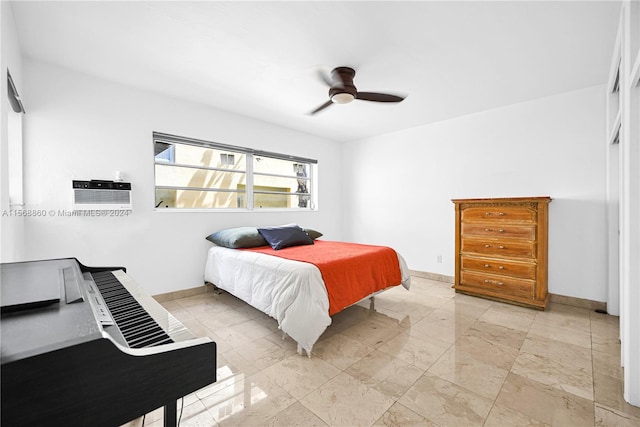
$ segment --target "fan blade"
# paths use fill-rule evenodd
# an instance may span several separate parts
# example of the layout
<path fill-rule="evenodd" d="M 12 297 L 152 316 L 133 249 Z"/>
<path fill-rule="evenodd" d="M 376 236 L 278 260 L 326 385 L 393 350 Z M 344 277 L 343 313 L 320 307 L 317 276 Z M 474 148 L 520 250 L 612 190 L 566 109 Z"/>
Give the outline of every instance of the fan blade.
<path fill-rule="evenodd" d="M 332 87 L 334 83 L 330 77 L 323 71 L 321 70 L 317 70 L 317 75 L 319 79 L 327 85 L 327 86 Z"/>
<path fill-rule="evenodd" d="M 369 92 L 358 92 L 356 98 L 361 100 L 377 102 L 401 102 L 406 98 L 400 96 L 388 94 Z"/>
<path fill-rule="evenodd" d="M 312 111 L 307 114 L 309 115 L 313 115 L 326 108 L 333 104 L 334 103 L 330 100 L 325 103 L 321 105 Z"/>

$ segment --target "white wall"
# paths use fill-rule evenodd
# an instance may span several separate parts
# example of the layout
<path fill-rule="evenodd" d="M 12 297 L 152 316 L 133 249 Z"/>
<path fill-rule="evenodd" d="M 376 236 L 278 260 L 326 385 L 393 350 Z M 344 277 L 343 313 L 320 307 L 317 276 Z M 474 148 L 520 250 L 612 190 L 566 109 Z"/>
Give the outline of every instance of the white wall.
<path fill-rule="evenodd" d="M 549 289 L 551 293 L 600 301 L 606 301 L 606 236 L 604 116 L 604 87 L 599 86 L 505 107 L 346 144 L 343 151 L 345 216 L 344 223 L 345 240 L 391 245 L 404 255 L 411 269 L 454 276 L 454 198 L 540 196 L 551 196 L 549 235 Z M 442 255 L 442 263 L 437 262 L 438 255 Z"/>
<path fill-rule="evenodd" d="M 206 253 L 211 244 L 203 238 L 214 231 L 227 227 L 249 225 L 273 225 L 293 222 L 322 231 L 328 239 L 341 239 L 340 189 L 341 149 L 337 143 L 200 105 L 124 86 L 39 62 L 24 60 L 25 91 L 30 102 L 24 125 L 25 147 L 25 201 L 28 209 L 42 209 L 55 214 L 27 219 L 25 259 L 41 259 L 59 257 L 77 257 L 84 265 L 123 265 L 133 279 L 153 295 L 201 285 Z M 154 173 L 152 131 L 161 132 L 319 159 L 319 210 L 315 212 L 261 212 L 239 213 L 211 212 L 154 212 Z M 57 210 L 71 209 L 71 180 L 112 179 L 116 170 L 123 172 L 126 180 L 132 183 L 133 213 L 128 217 L 57 217 Z"/>
<path fill-rule="evenodd" d="M 0 101 L 0 262 L 8 262 L 20 259 L 23 253 L 23 231 L 24 222 L 22 217 L 12 216 L 11 210 L 17 210 L 21 208 L 9 206 L 8 135 L 8 114 L 14 114 L 9 103 L 7 93 L 7 69 L 11 71 L 12 78 L 21 96 L 23 95 L 22 74 L 22 60 L 14 20 L 9 2 L 1 1 L 0 6 L 0 78 L 1 82 Z"/>

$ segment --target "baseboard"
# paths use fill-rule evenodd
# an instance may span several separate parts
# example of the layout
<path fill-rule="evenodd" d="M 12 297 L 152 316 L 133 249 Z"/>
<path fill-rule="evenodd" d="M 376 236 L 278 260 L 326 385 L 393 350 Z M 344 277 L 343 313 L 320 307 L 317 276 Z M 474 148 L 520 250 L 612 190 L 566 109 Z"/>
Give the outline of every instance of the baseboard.
<path fill-rule="evenodd" d="M 595 311 L 600 311 L 607 312 L 607 306 L 606 302 L 602 302 L 585 299 L 554 294 L 550 293 L 551 297 L 550 301 L 555 303 L 567 305 L 576 307 L 583 308 Z"/>
<path fill-rule="evenodd" d="M 574 297 L 559 295 L 550 293 L 550 301 L 554 303 L 567 305 L 580 308 L 585 308 L 585 309 L 602 311 L 606 312 L 606 302 L 593 301 L 591 300 Z M 450 276 L 427 272 L 413 270 L 409 270 L 411 276 L 419 277 L 441 282 L 453 284 L 454 282 L 454 277 Z"/>
<path fill-rule="evenodd" d="M 437 281 L 453 284 L 454 282 L 454 276 L 449 276 L 433 273 L 413 270 L 409 270 L 410 275 L 412 276 L 424 278 Z"/>
<path fill-rule="evenodd" d="M 202 285 L 202 286 L 161 294 L 153 295 L 153 297 L 156 301 L 160 303 L 182 298 L 184 298 L 192 296 L 209 292 L 213 292 L 213 286 L 208 286 Z"/>

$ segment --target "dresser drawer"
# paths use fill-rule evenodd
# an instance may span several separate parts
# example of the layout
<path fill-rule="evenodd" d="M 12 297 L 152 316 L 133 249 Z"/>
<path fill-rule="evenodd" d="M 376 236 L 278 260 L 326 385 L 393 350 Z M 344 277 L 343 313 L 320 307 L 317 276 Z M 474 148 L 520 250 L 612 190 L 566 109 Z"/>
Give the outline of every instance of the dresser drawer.
<path fill-rule="evenodd" d="M 520 207 L 498 206 L 486 206 L 482 207 L 470 207 L 462 210 L 462 222 L 485 221 L 489 220 L 494 221 L 510 221 L 530 223 L 535 223 L 536 219 L 536 210 Z"/>
<path fill-rule="evenodd" d="M 500 224 L 472 223 L 462 223 L 462 235 L 465 236 L 471 235 L 489 237 L 501 237 L 518 238 L 526 240 L 535 240 L 535 225 L 522 225 Z"/>
<path fill-rule="evenodd" d="M 478 273 L 469 271 L 461 271 L 461 284 L 487 290 L 516 295 L 533 297 L 534 293 L 535 281 L 531 280 Z"/>
<path fill-rule="evenodd" d="M 478 272 L 505 275 L 527 279 L 535 279 L 537 266 L 535 263 L 527 262 L 521 262 L 492 258 L 479 258 L 468 256 L 461 256 L 461 268 L 464 270 L 474 270 Z"/>
<path fill-rule="evenodd" d="M 536 244 L 532 241 L 519 241 L 497 240 L 485 239 L 463 238 L 461 241 L 461 253 L 475 253 L 479 254 L 530 259 L 535 259 L 536 249 Z"/>

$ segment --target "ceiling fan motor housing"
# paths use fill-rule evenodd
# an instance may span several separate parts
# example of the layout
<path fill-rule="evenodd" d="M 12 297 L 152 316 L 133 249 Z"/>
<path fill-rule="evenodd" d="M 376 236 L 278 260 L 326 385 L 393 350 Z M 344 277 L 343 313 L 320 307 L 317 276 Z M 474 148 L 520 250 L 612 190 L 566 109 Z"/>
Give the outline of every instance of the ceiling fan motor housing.
<path fill-rule="evenodd" d="M 355 70 L 348 67 L 337 67 L 332 72 L 332 79 L 334 83 L 329 90 L 329 96 L 335 103 L 346 103 L 350 102 L 357 97 L 357 89 L 353 83 L 353 79 L 355 75 Z M 341 95 L 346 94 L 351 95 L 351 97 L 347 96 L 342 96 L 334 97 L 337 95 Z"/>

